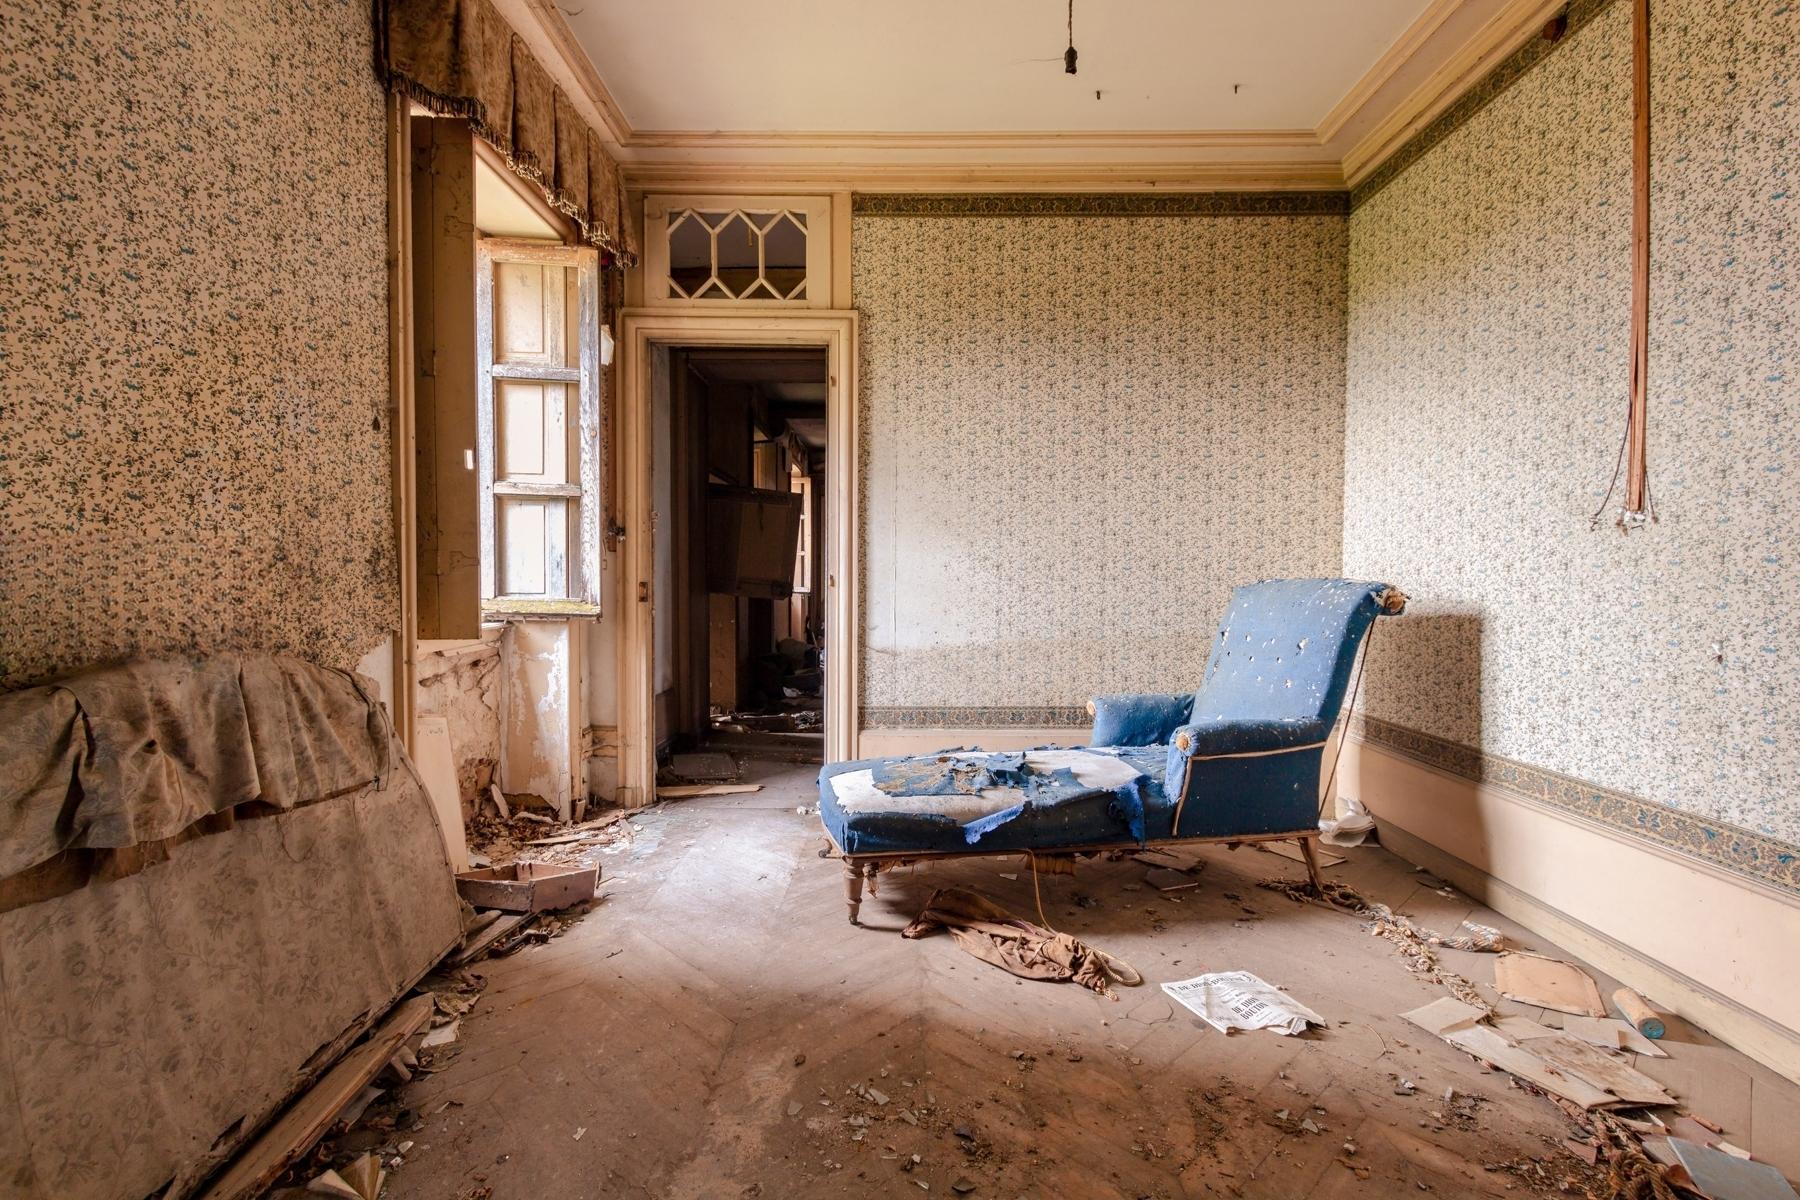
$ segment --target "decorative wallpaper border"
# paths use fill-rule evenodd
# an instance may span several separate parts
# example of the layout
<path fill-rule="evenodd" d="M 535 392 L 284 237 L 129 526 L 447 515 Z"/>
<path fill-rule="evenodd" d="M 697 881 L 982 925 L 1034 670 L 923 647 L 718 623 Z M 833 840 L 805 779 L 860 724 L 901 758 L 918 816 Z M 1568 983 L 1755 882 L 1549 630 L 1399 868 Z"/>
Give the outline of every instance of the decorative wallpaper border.
<path fill-rule="evenodd" d="M 1349 193 L 1342 191 L 1115 193 L 853 193 L 852 212 L 858 216 L 947 217 L 986 216 L 1097 217 L 1140 216 L 1347 215 L 1350 209 Z"/>
<path fill-rule="evenodd" d="M 1609 6 L 1615 0 L 1572 0 L 1564 13 L 1567 23 L 1563 35 L 1553 42 L 1535 34 L 1380 163 L 1376 169 L 1350 190 L 1350 209 L 1360 206 L 1500 95 Z"/>
<path fill-rule="evenodd" d="M 1003 728 L 1089 728 L 1093 719 L 1083 706 L 1063 707 L 1013 706 L 1001 707 L 934 706 L 865 706 L 860 709 L 860 728 L 892 730 L 899 729 L 960 728 L 998 729 Z"/>
<path fill-rule="evenodd" d="M 1351 718 L 1350 735 L 1362 742 L 1460 778 L 1497 787 L 1625 835 L 1701 861 L 1784 892 L 1800 895 L 1800 849 L 1773 838 L 1552 771 L 1481 751 L 1425 733 L 1358 713 Z"/>
<path fill-rule="evenodd" d="M 1773 838 L 1552 771 L 1488 753 L 1359 713 L 1351 717 L 1350 736 L 1418 763 L 1473 782 L 1488 784 L 1673 852 L 1684 854 L 1782 891 L 1800 895 L 1800 850 Z M 861 728 L 885 730 L 933 729 L 1088 728 L 1093 720 L 1082 707 L 865 707 L 860 710 Z"/>

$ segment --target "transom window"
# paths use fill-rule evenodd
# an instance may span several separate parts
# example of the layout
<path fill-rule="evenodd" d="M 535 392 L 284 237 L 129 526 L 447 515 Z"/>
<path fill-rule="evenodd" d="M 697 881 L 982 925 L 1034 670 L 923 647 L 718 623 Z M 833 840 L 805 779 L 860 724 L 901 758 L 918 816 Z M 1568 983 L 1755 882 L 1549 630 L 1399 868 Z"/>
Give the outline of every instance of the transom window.
<path fill-rule="evenodd" d="M 831 296 L 832 199 L 824 196 L 646 196 L 645 213 L 644 302 L 687 307 L 722 305 L 772 307 L 829 307 Z"/>
<path fill-rule="evenodd" d="M 669 286 L 674 297 L 696 299 L 804 300 L 807 286 L 806 260 L 807 238 L 806 213 L 789 210 L 758 212 L 685 209 L 669 212 Z"/>

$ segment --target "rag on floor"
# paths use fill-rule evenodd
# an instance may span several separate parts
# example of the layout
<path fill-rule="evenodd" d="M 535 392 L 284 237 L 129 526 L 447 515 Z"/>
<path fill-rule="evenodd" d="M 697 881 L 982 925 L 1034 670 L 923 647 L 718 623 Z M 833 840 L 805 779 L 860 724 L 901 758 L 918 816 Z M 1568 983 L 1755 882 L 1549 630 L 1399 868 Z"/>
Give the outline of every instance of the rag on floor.
<path fill-rule="evenodd" d="M 978 894 L 955 887 L 935 890 L 920 913 L 902 933 L 908 939 L 922 938 L 940 929 L 948 930 L 963 951 L 1021 978 L 1050 981 L 1073 981 L 1100 994 L 1112 996 L 1111 985 L 1139 986 L 1143 977 L 1127 964 L 1072 937 L 1017 917 Z"/>

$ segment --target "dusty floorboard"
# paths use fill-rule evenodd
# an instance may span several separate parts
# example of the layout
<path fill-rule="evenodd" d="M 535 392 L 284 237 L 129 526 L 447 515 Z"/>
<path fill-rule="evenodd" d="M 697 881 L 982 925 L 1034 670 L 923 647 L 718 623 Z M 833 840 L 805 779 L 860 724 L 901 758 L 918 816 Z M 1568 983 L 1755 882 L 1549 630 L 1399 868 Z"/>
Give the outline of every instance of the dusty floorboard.
<path fill-rule="evenodd" d="M 1022 982 L 962 954 L 947 937 L 911 942 L 897 936 L 933 886 L 954 883 L 979 889 L 1022 915 L 1033 912 L 1030 875 L 1004 859 L 937 865 L 884 879 L 857 929 L 845 921 L 840 864 L 817 857 L 824 840 L 812 814 L 814 768 L 750 763 L 762 793 L 665 805 L 633 820 L 642 830 L 629 852 L 606 860 L 605 903 L 552 943 L 476 967 L 490 983 L 441 1072 L 420 1077 L 402 1097 L 425 1121 L 385 1194 L 398 1200 L 620 1197 L 735 1198 L 957 1196 L 993 1197 L 1335 1197 L 1555 1195 L 1586 1169 L 1560 1147 L 1571 1126 L 1549 1101 L 1523 1092 L 1397 1017 L 1443 993 L 1407 974 L 1391 945 L 1364 934 L 1355 918 L 1255 888 L 1257 879 L 1301 873 L 1297 864 L 1254 850 L 1208 850 L 1203 886 L 1172 899 L 1144 885 L 1145 867 L 1132 861 L 1083 863 L 1078 877 L 1043 880 L 1044 909 L 1052 923 L 1132 962 L 1148 979 L 1113 1002 L 1069 985 Z M 1800 1091 L 1694 1030 L 1676 1028 L 1667 1060 L 1637 1062 L 1744 1144 L 1793 1173 L 1800 1171 Z M 1247 969 L 1285 987 L 1333 1023 L 1304 1037 L 1216 1033 L 1171 1003 L 1155 984 L 1215 969 Z M 1379 849 L 1360 849 L 1327 874 L 1444 932 L 1471 916 L 1544 951 L 1553 948 L 1464 897 L 1435 893 L 1405 864 Z M 1446 963 L 1477 982 L 1492 982 L 1492 957 L 1445 950 Z M 1455 1111 L 1442 1100 L 1446 1087 L 1480 1099 Z M 1558 1016 L 1502 1001 L 1500 1008 L 1558 1024 Z M 853 1093 L 858 1084 L 889 1097 L 884 1105 Z"/>

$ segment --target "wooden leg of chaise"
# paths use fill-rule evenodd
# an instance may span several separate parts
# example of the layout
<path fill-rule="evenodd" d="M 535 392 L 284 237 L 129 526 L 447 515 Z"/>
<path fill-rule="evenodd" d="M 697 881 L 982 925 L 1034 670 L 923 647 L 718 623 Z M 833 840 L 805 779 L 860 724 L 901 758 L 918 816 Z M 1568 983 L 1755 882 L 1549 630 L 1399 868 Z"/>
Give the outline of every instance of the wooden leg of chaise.
<path fill-rule="evenodd" d="M 1322 895 L 1324 890 L 1313 837 L 1303 837 L 1298 839 L 1310 880 L 1315 889 Z"/>
<path fill-rule="evenodd" d="M 862 896 L 864 877 L 862 864 L 846 857 L 844 861 L 846 901 L 848 909 L 849 919 L 852 924 L 859 924 L 859 912 Z"/>

